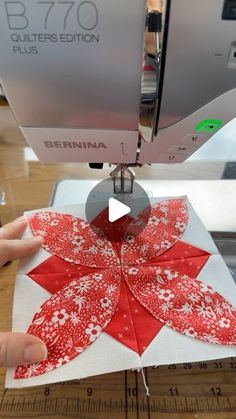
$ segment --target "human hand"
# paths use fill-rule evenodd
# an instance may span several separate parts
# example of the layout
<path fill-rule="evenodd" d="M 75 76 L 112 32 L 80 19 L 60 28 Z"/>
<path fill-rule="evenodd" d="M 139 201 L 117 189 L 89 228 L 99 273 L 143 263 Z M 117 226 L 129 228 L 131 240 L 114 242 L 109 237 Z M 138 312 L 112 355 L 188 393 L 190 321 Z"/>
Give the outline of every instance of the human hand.
<path fill-rule="evenodd" d="M 42 340 L 34 336 L 21 333 L 16 333 L 4 332 L 0 334 L 0 366 L 13 367 L 26 363 L 27 364 L 41 361 L 47 358 L 47 350 L 46 346 Z M 20 217 L 14 221 L 0 228 L 0 266 L 2 266 L 8 261 L 21 258 L 34 253 L 39 249 L 42 243 L 42 237 L 37 237 L 26 239 L 19 239 L 25 230 L 28 222 L 26 217 Z"/>

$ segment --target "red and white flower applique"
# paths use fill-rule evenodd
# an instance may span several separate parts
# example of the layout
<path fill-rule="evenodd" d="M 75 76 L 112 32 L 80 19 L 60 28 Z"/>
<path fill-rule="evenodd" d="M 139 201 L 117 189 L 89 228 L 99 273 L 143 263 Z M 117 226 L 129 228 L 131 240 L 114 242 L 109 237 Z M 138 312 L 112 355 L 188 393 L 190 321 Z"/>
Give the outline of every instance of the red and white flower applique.
<path fill-rule="evenodd" d="M 142 232 L 136 236 L 124 233 L 124 220 L 113 223 L 108 223 L 107 210 L 103 211 L 94 221 L 95 228 L 85 221 L 67 214 L 48 212 L 33 213 L 29 221 L 33 234 L 43 236 L 44 242 L 43 246 L 52 256 L 28 273 L 29 277 L 53 294 L 35 315 L 27 332 L 41 338 L 48 346 L 48 359 L 33 366 L 21 366 L 16 369 L 15 378 L 23 378 L 43 374 L 68 362 L 77 356 L 96 340 L 103 331 L 141 355 L 146 348 L 164 325 L 190 337 L 207 342 L 228 345 L 236 345 L 236 312 L 226 299 L 196 278 L 210 256 L 207 252 L 180 241 L 188 223 L 188 210 L 184 199 L 171 199 L 152 206 L 150 212 L 142 211 L 135 220 L 126 219 L 131 223 L 146 223 Z"/>

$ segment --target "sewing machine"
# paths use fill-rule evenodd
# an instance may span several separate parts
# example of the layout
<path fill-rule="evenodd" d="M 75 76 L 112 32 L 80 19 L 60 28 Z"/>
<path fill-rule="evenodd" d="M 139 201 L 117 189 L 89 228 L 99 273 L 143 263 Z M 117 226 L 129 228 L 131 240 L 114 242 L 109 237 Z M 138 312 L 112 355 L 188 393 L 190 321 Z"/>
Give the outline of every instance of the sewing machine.
<path fill-rule="evenodd" d="M 5 92 L 22 131 L 40 160 L 47 162 L 95 162 L 95 167 L 103 163 L 119 163 L 113 173 L 114 181 L 120 177 L 118 192 L 132 191 L 133 167 L 148 163 L 180 163 L 184 161 L 235 116 L 236 90 L 236 50 L 235 27 L 236 9 L 235 0 L 170 0 L 165 3 L 162 14 L 146 15 L 145 2 L 141 0 L 60 1 L 42 2 L 33 0 L 11 1 L 0 1 L 0 74 Z M 235 408 L 232 392 L 232 377 L 228 368 L 236 369 L 232 358 L 226 367 L 220 361 L 210 365 L 199 363 L 199 369 L 207 369 L 208 379 L 204 391 L 199 382 L 199 372 L 196 365 L 197 387 L 192 388 L 193 376 L 189 374 L 184 385 L 182 371 L 180 381 L 182 387 L 178 389 L 176 376 L 167 386 L 166 373 L 162 393 L 159 386 L 160 411 L 150 403 L 148 410 L 153 412 L 174 411 L 181 413 L 188 408 L 184 390 L 191 388 L 190 396 L 206 395 L 206 409 L 225 411 L 225 403 L 232 401 L 232 412 Z M 193 190 L 196 195 L 191 197 L 195 207 L 210 231 L 216 229 L 224 220 L 228 224 L 221 227 L 225 231 L 235 231 L 235 211 L 229 198 L 232 190 L 225 180 L 223 186 L 210 181 L 207 198 L 208 214 L 201 210 L 203 185 L 193 181 L 183 188 L 190 196 Z M 141 404 L 140 388 L 126 376 L 123 394 L 116 391 L 118 385 L 111 387 L 110 376 L 107 387 L 98 382 L 95 392 L 97 403 L 96 417 L 106 415 L 103 410 L 99 392 L 111 388 L 115 407 L 125 398 L 124 405 L 125 415 L 134 416 L 132 400 L 131 414 L 127 413 L 131 395 L 137 409 L 144 415 Z M 63 403 L 64 387 L 55 402 L 47 405 L 48 391 L 54 392 L 46 386 L 43 399 L 41 387 L 36 399 L 34 390 L 27 400 L 7 397 L 5 411 L 15 417 L 17 409 L 33 411 L 39 409 L 41 414 L 57 410 L 57 402 Z M 58 185 L 52 204 L 77 203 L 79 189 L 80 201 L 86 201 L 88 191 L 98 182 L 69 180 Z M 164 182 L 157 184 L 156 180 L 142 182 L 143 187 L 154 195 L 181 194 L 179 181 Z M 145 25 L 152 34 L 155 44 L 156 54 L 147 57 L 145 67 L 143 42 Z M 212 191 L 216 191 L 219 205 L 217 214 L 212 217 Z M 113 403 L 107 391 L 104 405 L 114 416 Z M 232 220 L 223 216 L 219 208 L 224 195 L 223 210 L 227 208 L 232 215 Z M 216 368 L 228 371 L 227 377 L 216 380 Z M 84 384 L 86 397 L 91 395 L 95 387 L 93 379 L 92 386 Z M 172 396 L 162 407 L 164 390 Z M 130 184 L 126 182 L 127 171 L 131 165 Z M 71 410 L 67 400 L 63 406 L 64 413 Z M 85 399 L 85 412 L 90 410 L 90 400 Z M 179 392 L 181 398 L 176 407 L 172 407 Z M 74 400 L 78 401 L 78 387 L 74 388 Z M 153 373 L 153 379 L 149 382 L 162 382 Z M 71 382 L 69 392 L 73 403 Z M 185 364 L 183 368 L 192 368 L 191 364 Z M 213 378 L 209 382 L 209 368 Z"/>
<path fill-rule="evenodd" d="M 38 158 L 44 162 L 92 162 L 91 167 L 101 167 L 105 162 L 119 164 L 112 172 L 115 193 L 132 192 L 134 176 L 133 167 L 149 163 L 181 163 L 194 153 L 216 133 L 235 117 L 236 89 L 236 41 L 235 34 L 236 0 L 164 0 L 162 10 L 148 11 L 145 0 L 114 1 L 101 0 L 83 1 L 63 1 L 43 2 L 34 0 L 8 1 L 0 0 L 0 74 L 6 95 L 21 129 Z M 155 53 L 147 54 L 144 32 L 152 34 Z"/>

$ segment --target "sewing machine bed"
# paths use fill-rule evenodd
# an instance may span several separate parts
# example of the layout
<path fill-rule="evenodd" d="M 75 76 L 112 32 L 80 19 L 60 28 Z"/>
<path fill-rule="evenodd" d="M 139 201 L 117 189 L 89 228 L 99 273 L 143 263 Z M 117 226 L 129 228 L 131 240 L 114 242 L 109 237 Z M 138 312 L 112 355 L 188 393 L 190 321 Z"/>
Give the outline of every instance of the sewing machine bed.
<path fill-rule="evenodd" d="M 199 216 L 212 236 L 219 250 L 236 281 L 236 200 L 232 198 L 232 192 L 236 186 L 236 180 L 161 180 L 136 180 L 146 191 L 149 197 L 157 196 L 178 196 L 187 195 Z M 88 196 L 92 188 L 99 183 L 99 181 L 90 179 L 86 180 L 81 180 L 69 179 L 60 181 L 56 184 L 52 194 L 50 205 L 55 206 L 72 205 L 78 203 L 85 203 Z"/>
<path fill-rule="evenodd" d="M 236 186 L 236 180 L 145 180 L 137 180 L 147 193 L 149 197 L 180 196 L 187 195 L 195 209 L 208 231 L 213 232 L 234 233 L 236 237 L 236 200 L 232 198 L 232 192 Z M 85 203 L 88 196 L 92 188 L 100 182 L 93 180 L 79 180 L 70 179 L 60 181 L 55 185 L 50 204 L 54 206 L 72 205 L 78 203 Z"/>

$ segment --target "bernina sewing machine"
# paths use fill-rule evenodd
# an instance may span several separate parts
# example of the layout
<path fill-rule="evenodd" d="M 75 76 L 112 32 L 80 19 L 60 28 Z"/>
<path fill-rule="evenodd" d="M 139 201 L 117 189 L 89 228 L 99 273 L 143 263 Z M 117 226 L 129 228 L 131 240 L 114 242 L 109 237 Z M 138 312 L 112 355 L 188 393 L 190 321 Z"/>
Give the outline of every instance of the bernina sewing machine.
<path fill-rule="evenodd" d="M 0 75 L 5 93 L 21 129 L 38 158 L 44 162 L 96 162 L 90 166 L 98 167 L 106 162 L 118 164 L 112 175 L 115 179 L 119 178 L 120 182 L 114 181 L 114 187 L 120 192 L 131 192 L 134 175 L 132 168 L 147 163 L 182 163 L 236 115 L 236 0 L 165 0 L 161 10 L 148 12 L 145 0 L 98 0 L 50 1 L 26 0 L 14 1 L 0 0 Z M 151 56 L 145 52 L 145 31 L 153 34 L 155 50 Z M 128 173 L 130 184 L 124 183 Z"/>

